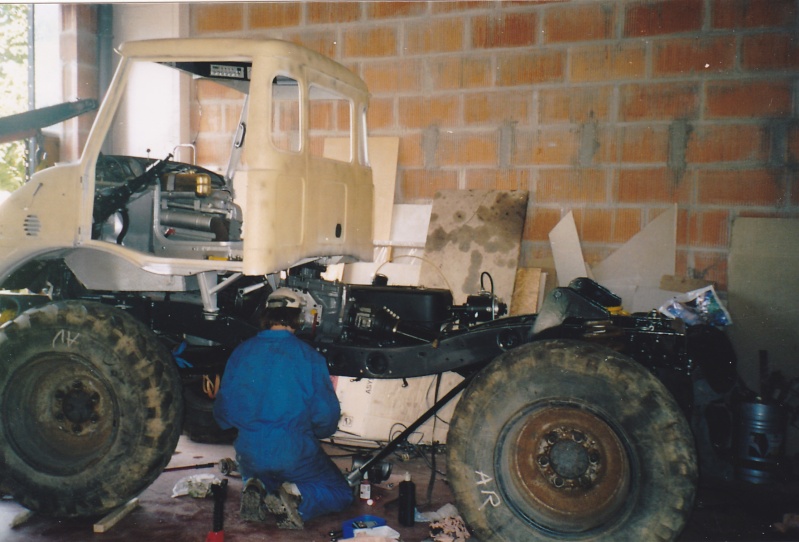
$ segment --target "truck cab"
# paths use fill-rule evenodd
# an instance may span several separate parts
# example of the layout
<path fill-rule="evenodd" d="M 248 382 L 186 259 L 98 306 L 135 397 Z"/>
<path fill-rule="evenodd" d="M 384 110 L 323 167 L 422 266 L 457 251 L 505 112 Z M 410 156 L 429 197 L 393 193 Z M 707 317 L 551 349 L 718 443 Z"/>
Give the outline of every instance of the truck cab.
<path fill-rule="evenodd" d="M 172 39 L 124 43 L 119 49 L 120 63 L 100 109 L 79 163 L 57 166 L 38 173 L 4 202 L 0 214 L 0 285 L 17 271 L 29 277 L 31 262 L 62 259 L 84 287 L 92 290 L 177 292 L 201 288 L 207 313 L 217 310 L 212 291 L 219 273 L 263 276 L 310 258 L 371 259 L 373 188 L 366 144 L 367 89 L 364 83 L 344 67 L 310 50 L 281 40 L 244 40 Z M 188 103 L 196 104 L 189 129 L 175 127 L 170 112 L 186 108 Z M 130 88 L 147 88 L 151 96 L 144 100 Z M 11 283 L 19 286 L 19 274 Z"/>

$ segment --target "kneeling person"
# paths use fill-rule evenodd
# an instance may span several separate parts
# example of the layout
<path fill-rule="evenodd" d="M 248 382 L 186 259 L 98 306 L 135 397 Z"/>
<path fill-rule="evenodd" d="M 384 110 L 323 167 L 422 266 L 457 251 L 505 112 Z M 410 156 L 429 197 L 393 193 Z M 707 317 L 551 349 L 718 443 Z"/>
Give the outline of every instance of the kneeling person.
<path fill-rule="evenodd" d="M 329 437 L 336 431 L 341 410 L 324 358 L 311 347 L 293 335 L 302 325 L 301 300 L 293 292 L 278 290 L 270 295 L 261 322 L 262 331 L 237 347 L 229 358 L 214 406 L 214 415 L 221 428 L 238 428 L 238 436 L 234 444 L 241 474 L 245 483 L 241 511 L 243 520 L 265 521 L 269 512 L 276 516 L 280 528 L 302 529 L 303 522 L 323 514 L 342 510 L 352 502 L 352 491 L 343 475 L 321 447 L 318 439 Z"/>

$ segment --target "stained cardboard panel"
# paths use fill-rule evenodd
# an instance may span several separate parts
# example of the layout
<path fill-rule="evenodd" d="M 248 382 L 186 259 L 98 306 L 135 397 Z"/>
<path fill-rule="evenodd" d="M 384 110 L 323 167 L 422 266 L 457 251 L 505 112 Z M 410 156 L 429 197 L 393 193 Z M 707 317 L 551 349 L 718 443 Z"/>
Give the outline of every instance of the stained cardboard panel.
<path fill-rule="evenodd" d="M 481 274 L 487 271 L 493 280 L 495 294 L 506 303 L 511 302 L 527 205 L 528 193 L 524 191 L 470 190 L 440 191 L 434 198 L 424 255 L 425 261 L 420 273 L 420 284 L 426 287 L 445 288 L 451 289 L 455 304 L 463 304 L 468 296 L 478 293 L 481 288 Z M 486 278 L 482 283 L 485 290 L 490 290 L 490 282 Z"/>
<path fill-rule="evenodd" d="M 770 369 L 780 371 L 789 379 L 799 376 L 799 276 L 799 219 L 738 218 L 733 223 L 731 247 L 728 262 L 728 308 L 734 323 L 726 329 L 734 346 L 742 379 L 751 389 L 759 391 L 758 362 L 760 350 L 767 350 Z"/>
<path fill-rule="evenodd" d="M 399 137 L 368 137 L 369 158 L 372 168 L 374 191 L 374 222 L 373 239 L 376 243 L 390 239 L 397 169 Z M 323 155 L 328 158 L 345 159 L 350 156 L 350 138 L 326 138 L 324 145 Z"/>

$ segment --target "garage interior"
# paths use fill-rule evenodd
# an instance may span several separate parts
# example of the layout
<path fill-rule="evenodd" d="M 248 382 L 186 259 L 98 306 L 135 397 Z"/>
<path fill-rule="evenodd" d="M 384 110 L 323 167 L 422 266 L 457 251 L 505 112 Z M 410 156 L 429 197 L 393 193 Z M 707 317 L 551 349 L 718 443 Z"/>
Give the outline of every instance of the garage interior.
<path fill-rule="evenodd" d="M 464 296 L 483 288 L 468 273 L 473 260 L 458 260 L 458 250 L 431 242 L 446 204 L 473 215 L 473 198 L 516 197 L 517 218 L 508 234 L 513 267 L 488 252 L 481 253 L 481 270 L 489 269 L 499 296 L 522 313 L 537 310 L 547 293 L 586 273 L 623 299 L 625 310 L 654 311 L 674 298 L 711 287 L 727 317 L 717 328 L 732 348 L 737 377 L 721 390 L 696 384 L 694 402 L 704 450 L 696 499 L 687 525 L 676 540 L 799 540 L 799 377 L 798 252 L 799 244 L 799 0 L 591 0 L 515 2 L 483 1 L 58 4 L 35 8 L 59 29 L 35 62 L 58 59 L 44 74 L 59 72 L 55 85 L 37 71 L 34 84 L 51 92 L 36 99 L 34 107 L 87 99 L 102 100 L 116 62 L 113 50 L 124 41 L 157 38 L 273 38 L 298 43 L 339 62 L 364 80 L 371 94 L 367 118 L 374 171 L 385 178 L 382 231 L 375 234 L 375 261 L 338 269 L 346 281 L 368 283 L 377 271 L 429 288 L 447 287 Z M 245 523 L 238 516 L 241 479 L 221 473 L 218 462 L 236 455 L 230 443 L 200 443 L 183 434 L 168 469 L 105 532 L 95 532 L 105 518 L 55 519 L 27 513 L 9 494 L 0 503 L 0 541 L 130 540 L 138 537 L 200 540 L 213 530 L 214 499 L 171 496 L 178 481 L 196 473 L 229 479 L 223 527 L 228 540 L 330 540 L 346 521 L 365 515 L 380 516 L 407 541 L 433 540 L 428 524 L 420 520 L 412 528 L 397 523 L 397 484 L 406 470 L 413 476 L 418 512 L 434 512 L 456 500 L 446 480 L 446 408 L 418 441 L 389 456 L 393 475 L 373 487 L 374 503 L 357 502 L 345 511 L 309 521 L 304 531 L 283 531 L 275 526 Z M 344 439 L 334 437 L 326 448 L 345 472 L 354 459 L 393 432 L 394 420 L 407 427 L 409 404 L 425 411 L 433 379 L 393 384 L 339 378 L 336 389 L 348 418 Z M 180 128 L 173 134 L 152 134 L 155 149 L 171 136 L 170 145 L 190 149 L 196 162 L 219 166 L 219 142 L 228 142 L 238 105 L 227 97 L 181 87 L 185 108 L 160 113 Z M 46 130 L 56 162 L 78 161 L 95 116 L 90 111 Z M 754 426 L 765 427 L 757 453 L 741 435 Z M 739 466 L 761 451 L 768 459 L 753 469 Z M 725 344 L 711 347 L 710 358 L 727 356 Z M 733 395 L 744 410 L 726 408 Z"/>

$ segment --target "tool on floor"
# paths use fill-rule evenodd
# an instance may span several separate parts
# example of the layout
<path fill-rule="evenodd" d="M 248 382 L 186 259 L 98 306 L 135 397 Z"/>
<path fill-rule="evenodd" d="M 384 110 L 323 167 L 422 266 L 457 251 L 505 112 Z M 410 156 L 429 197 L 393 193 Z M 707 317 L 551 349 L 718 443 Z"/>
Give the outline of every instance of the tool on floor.
<path fill-rule="evenodd" d="M 234 459 L 228 458 L 222 458 L 219 462 L 203 463 L 194 465 L 170 467 L 164 469 L 164 472 L 180 471 L 185 470 L 191 470 L 218 467 L 221 474 L 226 475 L 235 476 L 238 471 L 238 464 Z"/>
<path fill-rule="evenodd" d="M 224 478 L 220 484 L 212 484 L 211 489 L 214 502 L 213 519 L 213 525 L 212 530 L 207 534 L 206 542 L 224 542 L 224 536 L 223 524 L 224 518 L 224 502 L 226 497 L 228 480 Z"/>

